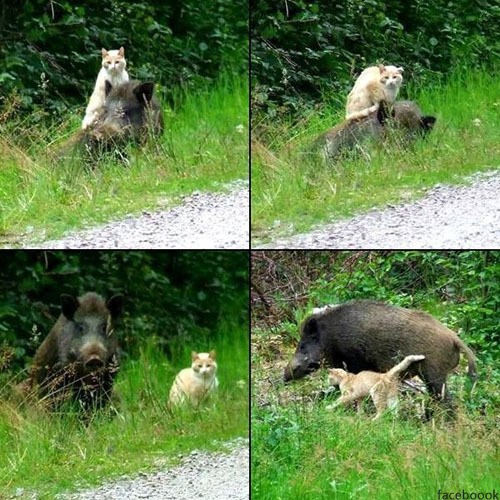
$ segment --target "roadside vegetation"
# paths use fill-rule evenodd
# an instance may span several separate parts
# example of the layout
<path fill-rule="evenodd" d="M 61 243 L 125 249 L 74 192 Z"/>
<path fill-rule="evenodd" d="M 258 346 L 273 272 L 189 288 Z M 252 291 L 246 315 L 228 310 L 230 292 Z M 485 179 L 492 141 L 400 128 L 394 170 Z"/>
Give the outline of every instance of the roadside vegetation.
<path fill-rule="evenodd" d="M 101 483 L 121 475 L 161 469 L 174 465 L 191 450 L 200 449 L 224 452 L 227 448 L 224 443 L 238 437 L 249 438 L 248 317 L 248 257 L 246 252 L 111 252 L 23 251 L 4 251 L 0 282 L 3 299 L 0 311 L 0 498 L 29 498 L 52 499 L 58 493 Z M 60 312 L 59 297 L 61 293 L 81 294 L 87 291 L 97 291 L 106 298 L 116 293 L 124 294 L 124 312 L 114 325 L 121 349 L 122 364 L 114 386 L 117 396 L 111 403 L 115 410 L 90 414 L 88 419 L 72 405 L 63 406 L 56 412 L 50 412 L 31 401 L 24 401 L 15 390 L 15 385 L 27 378 L 34 353 L 54 324 Z M 219 389 L 213 398 L 196 410 L 186 408 L 173 411 L 167 408 L 168 395 L 176 374 L 182 369 L 191 366 L 191 351 L 208 352 L 213 349 L 217 354 Z"/>
<path fill-rule="evenodd" d="M 344 120 L 344 103 L 337 103 L 327 94 L 319 107 L 306 113 L 298 121 L 291 115 L 288 121 L 261 123 L 266 139 L 262 142 L 253 142 L 252 149 L 252 226 L 254 243 L 309 230 L 313 225 L 345 218 L 377 206 L 414 200 L 425 195 L 426 190 L 439 183 L 458 184 L 470 182 L 465 179 L 473 174 L 499 168 L 500 148 L 498 144 L 500 105 L 498 98 L 500 87 L 497 76 L 483 71 L 456 73 L 444 82 L 418 88 L 411 81 L 404 84 L 399 98 L 417 101 L 424 114 L 437 116 L 436 125 L 425 140 L 418 140 L 408 149 L 395 139 L 382 145 L 366 142 L 355 154 L 345 155 L 326 163 L 319 152 L 312 147 L 314 140 L 323 132 Z"/>
<path fill-rule="evenodd" d="M 4 400 L 0 404 L 0 491 L 7 495 L 22 491 L 26 497 L 35 492 L 38 498 L 53 498 L 56 493 L 98 484 L 113 477 L 172 466 L 179 462 L 179 456 L 195 449 L 225 451 L 224 442 L 239 437 L 248 437 L 248 344 L 245 340 L 248 336 L 245 330 L 226 329 L 214 343 L 218 353 L 220 389 L 214 399 L 196 410 L 185 408 L 172 411 L 167 409 L 168 394 L 176 373 L 191 364 L 190 350 L 186 347 L 180 357 L 171 363 L 152 341 L 143 348 L 138 359 L 126 362 L 117 380 L 116 390 L 121 400 L 116 406 L 117 414 L 111 418 L 105 412 L 86 424 L 73 412 L 50 414 L 28 404 L 20 406 Z"/>
<path fill-rule="evenodd" d="M 292 498 L 317 499 L 382 498 L 397 499 L 403 496 L 416 499 L 438 498 L 438 493 L 493 493 L 498 487 L 498 443 L 500 439 L 493 415 L 472 422 L 462 414 L 454 424 L 432 426 L 419 423 L 398 420 L 387 416 L 376 422 L 370 420 L 371 415 L 357 416 L 346 412 L 333 414 L 325 409 L 326 403 L 312 405 L 296 403 L 283 407 L 276 405 L 266 410 L 252 407 L 252 497 L 256 499 Z"/>
<path fill-rule="evenodd" d="M 441 0 L 433 2 L 410 2 L 350 0 L 342 3 L 323 0 L 308 2 L 298 0 L 291 2 L 260 1 L 252 10 L 251 22 L 252 58 L 251 87 L 252 135 L 252 224 L 253 246 L 281 237 L 309 230 L 315 225 L 346 218 L 374 207 L 414 200 L 424 195 L 427 189 L 439 183 L 460 184 L 469 175 L 499 168 L 498 124 L 500 111 L 498 73 L 498 6 L 488 0 L 478 5 L 462 3 L 458 12 L 456 4 Z M 409 149 L 393 138 L 383 144 L 365 142 L 355 151 L 326 164 L 310 148 L 317 136 L 344 121 L 346 98 L 363 69 L 379 63 L 404 67 L 403 82 L 399 98 L 415 101 L 425 114 L 437 117 L 437 124 L 425 141 L 418 141 Z"/>
<path fill-rule="evenodd" d="M 173 107 L 164 106 L 165 131 L 160 139 L 152 141 L 144 148 L 129 146 L 127 161 L 112 157 L 104 158 L 92 167 L 76 154 L 75 158 L 65 145 L 79 129 L 84 110 L 80 107 L 73 110 L 64 121 L 47 126 L 29 117 L 11 119 L 10 110 L 5 107 L 0 117 L 2 167 L 0 171 L 0 244 L 14 246 L 28 239 L 34 241 L 59 237 L 67 230 L 87 227 L 129 214 L 136 214 L 144 210 L 167 208 L 179 203 L 180 196 L 199 190 L 220 191 L 233 181 L 248 178 L 248 78 L 227 72 L 212 84 L 205 84 L 202 88 L 174 93 Z M 11 112 L 15 114 L 15 100 Z"/>
<path fill-rule="evenodd" d="M 500 356 L 495 318 L 499 252 L 253 252 L 252 256 L 252 335 L 251 356 L 252 378 L 252 499 L 288 498 L 417 498 L 437 498 L 438 493 L 491 493 L 498 490 L 498 465 L 500 436 L 497 419 L 500 404 L 498 360 Z M 329 393 L 326 369 L 321 369 L 299 381 L 283 384 L 283 369 L 293 355 L 299 338 L 298 325 L 314 307 L 342 302 L 356 298 L 370 298 L 427 311 L 458 333 L 476 353 L 479 377 L 474 389 L 468 379 L 464 359 L 448 378 L 449 389 L 457 406 L 456 419 L 449 421 L 424 393 L 407 390 L 400 394 L 399 415 L 384 414 L 380 420 L 373 422 L 374 410 L 369 401 L 364 402 L 361 415 L 348 408 L 326 409 L 339 395 L 338 389 Z M 422 420 L 423 408 L 435 407 L 434 418 L 428 422 Z"/>

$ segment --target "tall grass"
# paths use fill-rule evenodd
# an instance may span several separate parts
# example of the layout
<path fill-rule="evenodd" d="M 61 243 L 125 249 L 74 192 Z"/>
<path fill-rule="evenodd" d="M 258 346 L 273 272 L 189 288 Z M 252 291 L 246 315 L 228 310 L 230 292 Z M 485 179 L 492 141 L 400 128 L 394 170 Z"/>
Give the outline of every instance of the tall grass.
<path fill-rule="evenodd" d="M 365 416 L 356 416 L 343 411 L 327 412 L 322 404 L 312 408 L 297 405 L 286 408 L 278 407 L 262 410 L 253 409 L 252 432 L 252 499 L 296 498 L 311 499 L 332 498 L 374 498 L 393 499 L 406 498 L 419 499 L 438 498 L 438 492 L 487 492 L 498 491 L 499 454 L 498 447 L 500 435 L 492 417 L 475 421 L 461 417 L 456 422 L 436 426 L 395 419 L 387 415 L 375 423 Z"/>
<path fill-rule="evenodd" d="M 347 217 L 372 207 L 384 204 L 411 200 L 423 195 L 426 189 L 438 183 L 459 183 L 470 174 L 499 167 L 499 128 L 500 102 L 498 98 L 500 87 L 497 73 L 489 74 L 480 70 L 466 74 L 454 73 L 447 82 L 438 82 L 432 87 L 424 89 L 405 84 L 401 97 L 415 100 L 426 114 L 437 116 L 437 124 L 426 140 L 418 142 L 408 149 L 400 147 L 397 142 L 380 147 L 365 146 L 363 154 L 354 155 L 326 164 L 311 149 L 312 142 L 319 134 L 343 120 L 343 111 L 338 104 L 334 107 L 312 112 L 298 120 L 279 124 L 259 123 L 265 141 L 252 144 L 252 223 L 254 243 L 275 237 L 279 234 L 307 231 L 316 223 Z"/>
<path fill-rule="evenodd" d="M 20 407 L 4 399 L 0 404 L 0 492 L 6 496 L 22 490 L 26 496 L 36 492 L 39 498 L 53 498 L 56 493 L 102 482 L 106 478 L 172 465 L 178 461 L 179 455 L 193 449 L 224 450 L 223 442 L 239 436 L 247 437 L 249 431 L 248 410 L 248 332 L 246 328 L 222 323 L 214 341 L 200 346 L 177 345 L 174 351 L 178 353 L 170 362 L 154 339 L 143 346 L 137 359 L 126 361 L 117 379 L 116 388 L 121 400 L 117 407 L 118 414 L 113 418 L 101 413 L 87 424 L 71 413 L 53 414 L 38 411 L 31 406 Z M 168 410 L 166 404 L 170 387 L 177 372 L 190 364 L 190 349 L 201 350 L 210 348 L 217 349 L 219 391 L 215 398 L 198 410 L 183 408 L 174 411 Z"/>
<path fill-rule="evenodd" d="M 237 179 L 246 179 L 248 175 L 248 84 L 247 76 L 223 74 L 216 84 L 192 94 L 177 93 L 176 100 L 182 104 L 174 110 L 164 105 L 165 132 L 161 138 L 145 148 L 130 148 L 128 164 L 113 158 L 104 159 L 93 169 L 89 169 L 78 157 L 62 160 L 58 152 L 80 126 L 81 114 L 79 110 L 62 122 L 55 123 L 47 129 L 36 117 L 14 118 L 8 114 L 0 117 L 0 153 L 2 157 L 0 172 L 0 242 L 16 244 L 24 234 L 32 239 L 57 237 L 68 229 L 84 227 L 145 209 L 164 208 L 178 203 L 179 196 L 197 190 L 221 190 L 223 185 Z"/>
<path fill-rule="evenodd" d="M 496 383 L 491 374 L 481 378 L 481 386 L 470 398 L 466 388 L 468 381 L 462 376 L 449 376 L 449 386 L 455 395 L 458 417 L 454 421 L 444 416 L 440 406 L 434 405 L 434 419 L 428 422 L 422 422 L 423 406 L 429 408 L 428 396 L 413 393 L 400 397 L 398 417 L 387 411 L 378 421 L 372 421 L 375 411 L 367 401 L 358 416 L 351 408 L 325 409 L 340 393 L 327 396 L 320 390 L 327 387 L 326 375 L 320 370 L 301 380 L 285 385 L 282 380 L 282 365 L 277 367 L 276 358 L 287 358 L 274 337 L 258 330 L 253 336 L 252 365 L 252 417 L 251 454 L 252 500 L 263 500 L 296 498 L 307 499 L 397 499 L 404 498 L 419 499 L 438 498 L 438 492 L 491 492 L 498 487 L 500 430 L 497 424 Z"/>

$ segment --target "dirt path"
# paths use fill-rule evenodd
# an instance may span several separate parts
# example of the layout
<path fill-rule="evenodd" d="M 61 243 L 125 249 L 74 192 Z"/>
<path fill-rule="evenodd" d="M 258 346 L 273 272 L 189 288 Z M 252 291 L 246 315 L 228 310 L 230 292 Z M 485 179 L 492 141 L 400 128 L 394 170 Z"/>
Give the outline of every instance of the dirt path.
<path fill-rule="evenodd" d="M 496 170 L 473 177 L 470 185 L 457 187 L 442 185 L 432 188 L 423 199 L 413 203 L 388 207 L 381 210 L 374 210 L 346 221 L 338 222 L 322 226 L 308 233 L 280 239 L 264 245 L 253 245 L 254 248 L 305 248 L 318 249 L 322 248 L 413 249 L 468 248 L 477 249 L 500 248 L 500 172 Z"/>
<path fill-rule="evenodd" d="M 27 242 L 15 246 L 25 248 L 80 249 L 118 249 L 123 248 L 148 249 L 249 249 L 249 196 L 248 181 L 239 181 L 232 184 L 227 193 L 194 193 L 183 198 L 182 204 L 166 211 L 143 212 L 141 216 L 132 216 L 87 230 L 73 232 L 58 240 L 45 241 L 41 243 Z"/>
<path fill-rule="evenodd" d="M 154 473 L 140 473 L 138 477 L 121 479 L 104 485 L 100 487 L 73 494 L 59 495 L 57 500 L 108 500 L 125 499 L 172 500 L 217 500 L 221 499 L 236 500 L 247 500 L 249 496 L 249 445 L 248 440 L 240 438 L 228 443 L 230 453 L 212 453 L 201 451 L 194 451 L 184 458 L 179 466 Z"/>

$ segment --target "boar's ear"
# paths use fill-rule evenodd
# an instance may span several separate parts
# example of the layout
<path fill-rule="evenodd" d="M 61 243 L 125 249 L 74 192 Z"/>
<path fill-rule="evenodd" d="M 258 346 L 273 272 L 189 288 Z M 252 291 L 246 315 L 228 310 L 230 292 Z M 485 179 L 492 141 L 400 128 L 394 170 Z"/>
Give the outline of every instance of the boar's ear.
<path fill-rule="evenodd" d="M 424 131 L 428 131 L 432 129 L 434 126 L 436 121 L 436 117 L 432 116 L 425 116 L 420 119 L 421 127 Z"/>
<path fill-rule="evenodd" d="M 319 341 L 319 334 L 317 320 L 314 316 L 306 320 L 302 328 L 302 338 L 314 341 Z"/>
<path fill-rule="evenodd" d="M 113 296 L 106 302 L 106 306 L 110 313 L 112 318 L 115 319 L 121 314 L 123 305 L 123 295 L 119 294 Z"/>
<path fill-rule="evenodd" d="M 73 318 L 75 313 L 79 306 L 78 299 L 71 295 L 65 294 L 61 294 L 60 299 L 61 306 L 62 310 L 62 313 L 70 322 Z"/>
<path fill-rule="evenodd" d="M 145 82 L 140 84 L 134 88 L 133 92 L 137 99 L 141 103 L 148 103 L 151 101 L 154 89 L 154 82 Z"/>
<path fill-rule="evenodd" d="M 105 80 L 105 96 L 107 97 L 111 91 L 113 87 L 111 83 L 107 80 Z"/>

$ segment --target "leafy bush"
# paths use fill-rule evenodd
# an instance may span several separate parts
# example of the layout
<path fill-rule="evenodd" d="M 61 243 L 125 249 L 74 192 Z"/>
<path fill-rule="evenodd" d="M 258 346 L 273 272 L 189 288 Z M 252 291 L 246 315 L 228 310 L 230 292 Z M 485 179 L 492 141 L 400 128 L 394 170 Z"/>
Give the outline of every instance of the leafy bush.
<path fill-rule="evenodd" d="M 144 341 L 154 338 L 169 356 L 183 353 L 185 346 L 208 346 L 218 338 L 221 326 L 231 331 L 231 325 L 246 326 L 248 321 L 247 252 L 142 252 L 138 251 L 118 252 L 32 252 L 21 251 L 4 253 L 0 275 L 0 287 L 3 299 L 0 309 L 0 368 L 19 368 L 23 366 L 52 327 L 60 312 L 60 293 L 79 294 L 94 290 L 107 298 L 116 293 L 125 294 L 124 318 L 119 330 L 122 346 L 130 356 L 135 357 Z"/>
<path fill-rule="evenodd" d="M 356 75 L 367 65 L 383 62 L 404 66 L 406 79 L 428 84 L 456 69 L 482 66 L 493 67 L 498 57 L 499 24 L 493 20 L 500 14 L 500 7 L 489 0 L 473 2 L 439 0 L 435 2 L 405 2 L 370 0 L 348 0 L 343 2 L 294 0 L 283 2 L 255 1 L 251 3 L 252 73 L 254 122 L 258 123 L 263 115 L 272 118 L 312 107 L 325 94 L 335 102 L 343 103 Z"/>
<path fill-rule="evenodd" d="M 139 79 L 149 79 L 161 83 L 167 96 L 173 87 L 180 85 L 191 88 L 217 77 L 221 69 L 230 67 L 239 72 L 246 70 L 247 38 L 246 2 L 242 1 L 215 0 L 210 2 L 156 2 L 117 0 L 109 2 L 48 2 L 41 0 L 18 2 L 2 0 L 0 5 L 0 86 L 4 97 L 17 91 L 23 109 L 28 110 L 40 105 L 49 113 L 59 113 L 70 105 L 79 104 L 83 106 L 93 87 L 101 62 L 100 51 L 102 47 L 110 49 L 124 45 L 131 75 Z"/>

